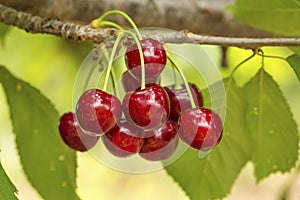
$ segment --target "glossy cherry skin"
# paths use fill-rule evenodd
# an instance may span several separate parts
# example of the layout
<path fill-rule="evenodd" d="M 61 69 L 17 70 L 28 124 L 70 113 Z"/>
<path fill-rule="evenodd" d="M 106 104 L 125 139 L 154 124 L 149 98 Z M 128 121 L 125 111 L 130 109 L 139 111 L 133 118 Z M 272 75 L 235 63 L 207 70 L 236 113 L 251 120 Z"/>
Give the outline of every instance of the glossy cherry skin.
<path fill-rule="evenodd" d="M 188 109 L 192 108 L 189 95 L 184 85 L 185 84 L 182 84 L 180 89 L 176 89 L 174 84 L 170 86 L 165 87 L 166 90 L 169 96 L 170 100 L 171 109 L 170 118 L 171 119 L 177 122 L 181 114 L 182 113 Z M 202 95 L 199 89 L 195 84 L 191 83 L 189 83 L 190 90 L 191 90 L 196 107 L 202 107 L 203 105 L 203 100 Z"/>
<path fill-rule="evenodd" d="M 92 136 L 85 133 L 79 126 L 75 118 L 75 114 L 71 112 L 67 112 L 69 113 L 64 113 L 61 117 L 59 121 L 59 132 L 62 139 L 66 145 L 72 149 L 79 151 L 84 152 L 92 148 L 97 142 L 99 138 L 98 136 Z"/>
<path fill-rule="evenodd" d="M 157 78 L 164 68 L 166 63 L 166 53 L 162 44 L 158 41 L 154 39 L 149 38 L 140 41 L 141 46 L 144 58 L 144 59 L 146 78 Z M 135 68 L 139 69 L 137 70 L 132 71 L 134 76 L 138 78 L 142 77 L 141 76 L 141 64 L 140 57 L 137 45 L 135 44 L 128 48 L 125 54 L 125 61 L 128 69 L 130 70 L 134 68 Z"/>
<path fill-rule="evenodd" d="M 124 113 L 127 120 L 132 124 L 144 130 L 144 131 L 156 129 L 162 126 L 167 120 L 169 116 L 170 112 L 170 104 L 168 95 L 164 88 L 156 84 L 148 84 L 145 89 L 141 89 L 130 92 L 126 94 L 123 100 L 123 105 L 122 103 Z"/>
<path fill-rule="evenodd" d="M 169 120 L 160 128 L 155 130 L 149 131 L 152 136 L 144 139 L 144 142 L 140 151 L 139 155 L 145 159 L 148 160 L 153 161 L 157 161 L 166 159 L 170 157 L 175 151 L 178 145 L 178 141 L 179 141 L 177 133 L 178 130 L 177 123 L 173 121 Z"/>
<path fill-rule="evenodd" d="M 176 89 L 174 85 L 169 86 L 165 87 L 170 99 L 171 111 L 170 115 L 170 119 L 175 120 L 173 121 L 178 121 L 179 118 L 181 114 L 182 113 L 188 109 L 192 108 L 191 107 L 190 99 L 187 91 L 184 85 L 185 84 L 182 84 L 180 89 Z M 203 98 L 201 93 L 199 89 L 195 84 L 191 83 L 189 83 L 190 90 L 191 90 L 194 101 L 196 105 L 196 107 L 202 107 L 203 105 Z"/>
<path fill-rule="evenodd" d="M 122 84 L 125 91 L 126 92 L 134 91 L 135 90 L 141 87 L 141 79 L 139 78 L 134 77 L 129 71 L 127 71 L 123 73 L 122 78 Z M 146 84 L 154 83 L 156 82 L 156 78 L 150 78 L 146 79 Z M 136 69 L 134 69 L 130 71 L 134 71 Z"/>
<path fill-rule="evenodd" d="M 222 121 L 218 114 L 211 110 L 206 108 L 193 108 L 195 109 L 190 109 L 183 112 L 179 119 L 179 136 L 183 141 L 194 149 L 206 151 L 211 149 L 219 143 L 222 137 L 223 129 Z"/>
<path fill-rule="evenodd" d="M 144 141 L 144 139 L 142 138 L 137 137 L 137 136 L 142 134 L 140 129 L 131 125 L 125 120 L 121 120 L 113 130 L 106 134 L 102 137 L 102 140 L 109 152 L 118 157 L 127 157 L 131 155 L 135 154 L 139 152 Z"/>
<path fill-rule="evenodd" d="M 122 108 L 120 100 L 116 97 L 105 92 L 97 89 L 90 89 L 83 93 L 79 99 L 77 103 L 76 110 L 76 116 L 79 123 L 81 127 L 86 131 L 95 133 L 98 135 L 102 135 L 106 133 L 113 128 L 114 128 L 117 122 L 120 118 L 122 113 Z"/>

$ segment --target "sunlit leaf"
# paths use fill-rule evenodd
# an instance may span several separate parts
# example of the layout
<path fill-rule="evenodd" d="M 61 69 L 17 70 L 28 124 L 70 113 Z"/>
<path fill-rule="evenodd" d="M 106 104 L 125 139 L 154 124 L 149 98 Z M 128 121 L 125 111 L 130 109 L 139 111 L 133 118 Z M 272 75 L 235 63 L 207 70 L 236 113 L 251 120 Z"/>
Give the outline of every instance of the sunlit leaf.
<path fill-rule="evenodd" d="M 39 91 L 23 81 L 14 77 L 6 68 L 0 65 L 0 81 L 4 89 L 10 109 L 10 113 L 13 127 L 16 138 L 16 142 L 22 165 L 27 178 L 45 200 L 70 199 L 74 200 L 79 199 L 75 192 L 76 184 L 76 154 L 67 148 L 62 142 L 57 130 L 58 114 L 54 107 L 46 97 L 42 95 Z"/>
<path fill-rule="evenodd" d="M 16 188 L 7 175 L 4 170 L 0 162 L 0 198 L 1 200 L 4 196 L 5 198 L 5 200 L 15 200 L 19 199 L 14 195 L 17 193 L 17 189 Z"/>
<path fill-rule="evenodd" d="M 166 168 L 167 171 L 179 185 L 183 188 L 187 195 L 192 199 L 198 200 L 217 199 L 225 197 L 229 193 L 234 182 L 243 167 L 250 158 L 251 146 L 251 139 L 246 127 L 244 116 L 246 109 L 246 105 L 243 93 L 233 80 L 227 81 L 226 79 L 227 103 L 226 116 L 224 134 L 221 142 L 212 152 L 202 159 L 198 159 L 198 151 L 189 149 L 187 152 L 174 163 Z"/>
<path fill-rule="evenodd" d="M 246 114 L 247 123 L 253 139 L 253 147 L 252 158 L 255 168 L 255 174 L 258 181 L 274 172 L 287 172 L 294 166 L 298 156 L 298 146 L 299 138 L 296 124 L 290 109 L 279 87 L 269 74 L 262 69 L 256 74 L 256 75 L 245 87 L 249 107 L 248 108 Z"/>
<path fill-rule="evenodd" d="M 237 0 L 231 8 L 235 17 L 242 22 L 248 25 L 265 30 L 275 33 L 279 34 L 290 35 L 300 35 L 300 25 L 299 21 L 300 15 L 300 1 L 296 0 L 270 0 L 266 1 L 256 0 Z"/>

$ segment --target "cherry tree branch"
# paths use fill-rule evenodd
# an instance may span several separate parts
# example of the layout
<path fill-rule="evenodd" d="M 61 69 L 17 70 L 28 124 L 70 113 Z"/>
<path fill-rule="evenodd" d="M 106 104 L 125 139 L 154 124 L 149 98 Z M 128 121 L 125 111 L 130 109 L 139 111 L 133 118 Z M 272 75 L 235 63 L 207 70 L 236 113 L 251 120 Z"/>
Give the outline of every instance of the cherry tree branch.
<path fill-rule="evenodd" d="M 37 16 L 24 12 L 18 11 L 0 4 L 0 21 L 8 25 L 12 25 L 31 33 L 39 33 L 50 34 L 67 39 L 77 41 L 92 41 L 96 43 L 100 43 L 107 39 L 108 39 L 117 34 L 116 30 L 112 28 L 106 28 L 94 29 L 88 25 L 82 25 L 61 21 L 57 19 L 50 19 Z M 255 49 L 264 46 L 300 46 L 300 38 L 245 38 L 212 36 L 196 34 L 186 30 L 180 31 L 154 33 L 149 35 L 144 34 L 143 37 L 153 37 L 163 42 L 172 43 L 186 43 L 205 44 L 227 46 L 233 46 L 248 49 Z"/>

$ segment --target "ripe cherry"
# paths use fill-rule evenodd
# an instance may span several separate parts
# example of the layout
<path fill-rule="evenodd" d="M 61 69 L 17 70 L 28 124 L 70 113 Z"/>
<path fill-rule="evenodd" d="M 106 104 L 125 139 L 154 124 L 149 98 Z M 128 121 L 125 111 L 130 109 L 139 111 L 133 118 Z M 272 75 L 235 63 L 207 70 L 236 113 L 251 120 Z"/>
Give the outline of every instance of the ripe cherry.
<path fill-rule="evenodd" d="M 169 96 L 170 100 L 171 109 L 170 118 L 171 119 L 177 122 L 181 114 L 182 113 L 188 109 L 192 108 L 191 107 L 190 99 L 187 91 L 184 85 L 185 84 L 182 84 L 180 89 L 176 89 L 174 84 L 170 86 L 165 87 L 166 90 Z M 199 89 L 195 84 L 191 83 L 189 83 L 190 90 L 191 90 L 194 101 L 196 105 L 196 107 L 202 107 L 203 105 L 203 98 L 201 93 Z"/>
<path fill-rule="evenodd" d="M 121 120 L 113 130 L 106 134 L 102 137 L 103 142 L 107 149 L 114 155 L 118 157 L 126 157 L 135 154 L 139 152 L 144 140 L 143 138 L 135 137 L 142 134 L 140 129 L 131 125 L 125 120 Z"/>
<path fill-rule="evenodd" d="M 92 136 L 87 134 L 79 127 L 78 123 L 75 118 L 75 114 L 71 112 L 67 112 L 69 113 L 64 113 L 61 117 L 59 121 L 59 132 L 62 139 L 66 145 L 75 150 L 79 151 L 84 152 L 88 150 L 94 146 L 97 142 L 99 138 L 98 136 Z"/>
<path fill-rule="evenodd" d="M 140 89 L 130 92 L 126 94 L 123 100 L 123 110 L 126 118 L 129 122 L 138 127 L 144 130 L 151 130 L 156 129 L 162 126 L 167 120 L 169 116 L 170 112 L 170 104 L 168 95 L 164 88 L 156 84 L 148 84 L 145 89 Z"/>
<path fill-rule="evenodd" d="M 132 77 L 131 73 L 128 71 L 127 71 L 123 73 L 122 78 L 122 84 L 125 91 L 126 92 L 133 91 L 139 88 L 140 88 L 141 84 L 141 79 L 133 76 Z M 149 78 L 147 79 L 146 80 L 146 84 L 153 83 L 157 82 L 156 81 L 156 78 Z M 129 71 L 136 71 L 133 69 Z"/>
<path fill-rule="evenodd" d="M 77 103 L 76 109 L 76 113 L 77 119 L 80 125 L 85 131 L 92 132 L 96 133 L 98 135 L 102 135 L 106 133 L 113 128 L 114 128 L 117 122 L 120 118 L 122 113 L 121 104 L 118 98 L 103 91 L 96 89 L 90 89 L 83 93 L 79 99 Z"/>
<path fill-rule="evenodd" d="M 178 130 L 177 125 L 174 121 L 168 120 L 161 128 L 154 130 L 148 132 L 152 132 L 151 133 L 146 133 L 154 136 L 152 136 L 144 139 L 144 142 L 140 151 L 139 155 L 145 159 L 148 160 L 153 161 L 157 161 L 166 159 L 170 157 L 175 151 L 178 145 L 178 137 L 177 132 Z"/>
<path fill-rule="evenodd" d="M 146 78 L 157 78 L 164 68 L 166 63 L 166 53 L 162 44 L 158 41 L 154 39 L 149 38 L 140 41 L 141 46 L 144 58 L 144 59 Z M 130 70 L 134 68 L 135 68 L 139 69 L 137 70 L 132 71 L 134 76 L 138 78 L 142 77 L 141 76 L 141 65 L 140 56 L 137 45 L 135 44 L 128 48 L 125 55 L 125 59 L 127 67 Z"/>
<path fill-rule="evenodd" d="M 205 151 L 209 150 L 215 146 L 219 143 L 222 137 L 223 128 L 222 121 L 218 114 L 209 109 L 205 108 L 193 108 L 195 109 L 190 109 L 183 112 L 179 119 L 179 135 L 182 140 L 190 146 L 196 149 Z"/>

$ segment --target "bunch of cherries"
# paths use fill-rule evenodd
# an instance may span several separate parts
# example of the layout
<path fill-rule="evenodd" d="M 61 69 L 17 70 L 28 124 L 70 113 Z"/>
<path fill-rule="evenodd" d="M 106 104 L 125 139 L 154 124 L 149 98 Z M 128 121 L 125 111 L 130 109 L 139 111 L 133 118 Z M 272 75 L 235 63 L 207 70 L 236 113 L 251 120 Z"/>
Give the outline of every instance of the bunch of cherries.
<path fill-rule="evenodd" d="M 163 160 L 169 158 L 175 151 L 178 145 L 180 139 L 191 147 L 198 150 L 207 151 L 211 149 L 219 143 L 222 137 L 223 126 L 220 118 L 218 114 L 211 110 L 203 107 L 203 97 L 198 87 L 194 83 L 178 84 L 164 87 L 157 83 L 161 73 L 165 68 L 168 56 L 164 47 L 160 42 L 151 38 L 140 40 L 140 52 L 136 43 L 128 47 L 125 54 L 125 61 L 128 70 L 122 75 L 122 85 L 126 93 L 122 101 L 117 97 L 99 89 L 89 89 L 82 94 L 77 103 L 75 113 L 66 113 L 60 118 L 59 127 L 60 136 L 69 147 L 75 150 L 82 151 L 86 151 L 93 147 L 97 142 L 100 136 L 106 148 L 114 155 L 118 157 L 125 157 L 138 154 L 146 160 L 155 161 Z M 141 51 L 143 56 L 144 66 L 141 62 Z"/>

